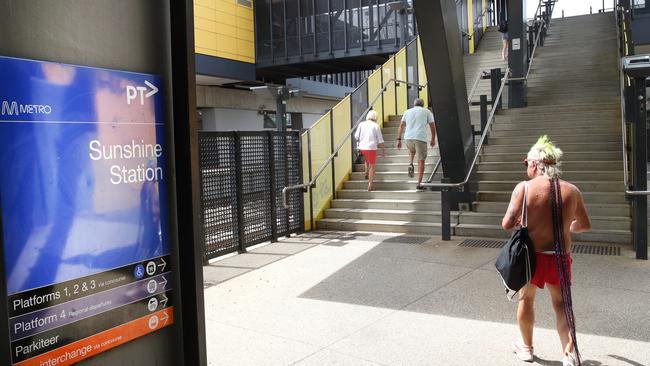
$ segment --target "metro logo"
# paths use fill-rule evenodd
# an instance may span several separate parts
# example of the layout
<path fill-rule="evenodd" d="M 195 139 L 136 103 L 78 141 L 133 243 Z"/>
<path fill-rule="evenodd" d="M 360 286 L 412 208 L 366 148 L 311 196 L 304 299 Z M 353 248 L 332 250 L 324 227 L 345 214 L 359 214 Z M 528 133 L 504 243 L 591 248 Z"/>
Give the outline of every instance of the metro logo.
<path fill-rule="evenodd" d="M 50 105 L 28 104 L 18 104 L 15 100 L 10 103 L 7 101 L 3 101 L 2 106 L 1 115 L 15 115 L 17 116 L 23 114 L 43 114 L 47 115 L 51 113 L 52 109 Z"/>
<path fill-rule="evenodd" d="M 8 101 L 3 101 L 2 104 L 2 115 L 18 115 L 20 114 L 18 108 L 18 103 L 14 101 L 13 100 L 10 105 Z"/>

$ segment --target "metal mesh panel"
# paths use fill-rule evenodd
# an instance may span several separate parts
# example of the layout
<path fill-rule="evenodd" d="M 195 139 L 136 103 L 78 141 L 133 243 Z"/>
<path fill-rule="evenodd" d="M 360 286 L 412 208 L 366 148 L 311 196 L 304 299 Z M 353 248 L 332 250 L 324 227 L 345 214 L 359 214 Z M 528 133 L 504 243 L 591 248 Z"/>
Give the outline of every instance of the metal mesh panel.
<path fill-rule="evenodd" d="M 244 228 L 244 245 L 247 247 L 268 240 L 272 237 L 271 218 L 271 190 L 269 184 L 271 180 L 269 166 L 270 166 L 268 138 L 265 134 L 253 133 L 247 134 L 241 133 L 240 138 L 241 170 L 242 208 L 242 216 Z"/>
<path fill-rule="evenodd" d="M 287 165 L 288 169 L 287 180 L 287 185 L 295 185 L 302 182 L 301 162 L 300 137 L 298 133 L 286 136 Z M 303 215 L 304 211 L 303 206 L 303 192 L 299 190 L 294 190 L 289 193 L 288 201 L 289 205 L 288 214 L 288 233 L 293 233 L 304 230 L 304 219 Z"/>
<path fill-rule="evenodd" d="M 274 206 L 276 211 L 277 233 L 278 236 L 285 235 L 288 233 L 288 210 L 284 208 L 282 200 L 282 193 L 283 187 L 288 186 L 287 165 L 287 145 L 286 143 L 287 137 L 281 134 L 273 134 L 273 153 L 272 162 L 274 166 L 275 199 Z"/>
<path fill-rule="evenodd" d="M 237 250 L 239 240 L 238 235 L 238 223 L 236 194 L 237 190 L 235 158 L 235 138 L 233 133 L 203 133 L 199 134 L 200 150 L 201 199 L 203 212 L 203 232 L 206 258 L 211 258 Z"/>

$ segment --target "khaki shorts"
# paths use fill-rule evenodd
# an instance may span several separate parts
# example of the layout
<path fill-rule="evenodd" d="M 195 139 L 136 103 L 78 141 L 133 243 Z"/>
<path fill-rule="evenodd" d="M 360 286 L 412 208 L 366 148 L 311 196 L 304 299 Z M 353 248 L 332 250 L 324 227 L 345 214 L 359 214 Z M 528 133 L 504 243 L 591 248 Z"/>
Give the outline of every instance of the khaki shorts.
<path fill-rule="evenodd" d="M 406 139 L 405 142 L 406 146 L 411 153 L 414 153 L 417 160 L 426 160 L 427 156 L 427 143 L 423 141 L 411 139 Z"/>

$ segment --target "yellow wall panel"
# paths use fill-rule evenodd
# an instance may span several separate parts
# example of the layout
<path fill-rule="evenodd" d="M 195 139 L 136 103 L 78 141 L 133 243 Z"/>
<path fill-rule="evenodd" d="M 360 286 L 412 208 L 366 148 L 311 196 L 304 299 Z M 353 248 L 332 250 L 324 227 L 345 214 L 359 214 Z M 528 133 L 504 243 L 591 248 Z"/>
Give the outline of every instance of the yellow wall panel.
<path fill-rule="evenodd" d="M 255 57 L 253 9 L 239 5 L 236 0 L 196 0 L 194 4 L 195 16 L 195 49 L 197 53 L 250 63 L 255 63 Z"/>
<path fill-rule="evenodd" d="M 395 60 L 395 78 L 398 80 L 407 81 L 407 65 L 406 48 L 404 48 L 394 56 Z M 396 90 L 397 94 L 396 97 L 397 101 L 396 114 L 399 115 L 403 114 L 406 109 L 408 109 L 408 88 L 407 84 L 400 83 Z"/>

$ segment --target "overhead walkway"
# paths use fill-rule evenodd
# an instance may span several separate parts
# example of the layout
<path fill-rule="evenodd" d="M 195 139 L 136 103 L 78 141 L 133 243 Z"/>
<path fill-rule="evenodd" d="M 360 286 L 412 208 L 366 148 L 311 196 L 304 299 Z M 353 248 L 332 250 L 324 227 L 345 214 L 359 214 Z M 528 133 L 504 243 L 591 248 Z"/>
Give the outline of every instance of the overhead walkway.
<path fill-rule="evenodd" d="M 620 111 L 615 22 L 612 13 L 554 19 L 544 47 L 538 49 L 528 83 L 528 107 L 504 110 L 498 115 L 490 135 L 489 144 L 483 148 L 478 169 L 479 189 L 476 212 L 461 212 L 454 234 L 487 237 L 504 237 L 508 234 L 501 229 L 500 223 L 508 204 L 511 192 L 517 182 L 525 179 L 525 171 L 521 162 L 528 150 L 540 135 L 547 134 L 564 151 L 563 164 L 563 178 L 576 184 L 582 191 L 592 222 L 593 231 L 574 236 L 575 240 L 629 244 L 631 240 L 631 225 L 630 206 L 624 197 L 623 164 L 621 149 Z"/>

